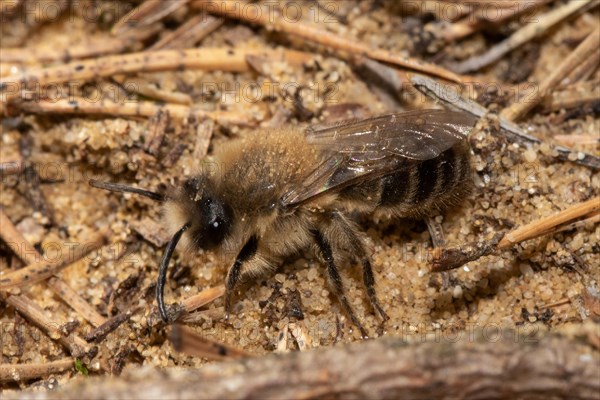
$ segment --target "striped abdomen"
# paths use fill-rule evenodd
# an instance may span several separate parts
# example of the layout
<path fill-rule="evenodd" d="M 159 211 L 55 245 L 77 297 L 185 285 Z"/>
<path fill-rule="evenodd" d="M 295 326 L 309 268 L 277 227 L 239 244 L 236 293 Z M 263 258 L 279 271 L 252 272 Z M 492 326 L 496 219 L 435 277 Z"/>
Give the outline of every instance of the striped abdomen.
<path fill-rule="evenodd" d="M 441 154 L 436 158 L 424 161 L 407 160 L 396 172 L 381 179 L 379 210 L 390 213 L 399 217 L 420 217 L 428 214 L 436 210 L 440 211 L 459 204 L 470 192 L 472 179 L 469 161 L 469 149 L 467 143 L 460 143 Z"/>

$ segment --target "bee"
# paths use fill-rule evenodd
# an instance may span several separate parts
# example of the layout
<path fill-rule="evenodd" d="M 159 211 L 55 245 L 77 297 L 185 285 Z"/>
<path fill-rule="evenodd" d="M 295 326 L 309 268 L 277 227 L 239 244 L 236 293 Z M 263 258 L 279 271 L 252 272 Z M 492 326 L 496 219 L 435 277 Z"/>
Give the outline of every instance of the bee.
<path fill-rule="evenodd" d="M 159 269 L 156 294 L 161 317 L 168 323 L 168 316 L 163 297 L 167 269 L 173 252 L 180 241 L 187 249 L 210 251 L 228 249 L 234 252 L 225 281 L 225 319 L 230 315 L 234 293 L 241 285 L 267 273 L 273 273 L 287 257 L 308 249 L 322 262 L 333 293 L 352 322 L 366 338 L 368 333 L 353 310 L 346 296 L 339 267 L 350 262 L 360 264 L 367 296 L 373 308 L 384 322 L 389 319 L 376 295 L 374 274 L 367 252 L 364 235 L 353 217 L 357 215 L 385 215 L 397 218 L 421 218 L 457 205 L 469 194 L 471 185 L 470 151 L 466 138 L 476 120 L 464 113 L 438 110 L 419 110 L 345 122 L 327 127 L 292 128 L 258 131 L 233 140 L 215 149 L 212 160 L 219 168 L 199 172 L 165 195 L 117 184 L 89 182 L 94 186 L 117 191 L 137 193 L 163 202 L 164 220 L 172 236 L 166 247 Z"/>

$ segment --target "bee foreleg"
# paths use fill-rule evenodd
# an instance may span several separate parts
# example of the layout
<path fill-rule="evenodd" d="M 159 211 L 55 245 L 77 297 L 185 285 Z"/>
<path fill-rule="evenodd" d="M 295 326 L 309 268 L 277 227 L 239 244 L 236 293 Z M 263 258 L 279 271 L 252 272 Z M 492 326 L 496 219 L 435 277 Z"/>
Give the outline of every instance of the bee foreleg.
<path fill-rule="evenodd" d="M 225 302 L 225 319 L 227 320 L 231 311 L 232 301 L 232 295 L 234 290 L 241 280 L 240 280 L 242 265 L 255 255 L 258 245 L 258 239 L 256 236 L 252 236 L 241 249 L 227 275 L 226 281 Z"/>
<path fill-rule="evenodd" d="M 333 289 L 334 293 L 340 302 L 353 323 L 359 330 L 363 338 L 368 338 L 367 332 L 355 314 L 345 295 L 342 280 L 334 260 L 332 248 L 329 242 L 320 231 L 314 231 L 314 237 L 319 250 L 327 265 L 327 271 L 330 282 Z"/>

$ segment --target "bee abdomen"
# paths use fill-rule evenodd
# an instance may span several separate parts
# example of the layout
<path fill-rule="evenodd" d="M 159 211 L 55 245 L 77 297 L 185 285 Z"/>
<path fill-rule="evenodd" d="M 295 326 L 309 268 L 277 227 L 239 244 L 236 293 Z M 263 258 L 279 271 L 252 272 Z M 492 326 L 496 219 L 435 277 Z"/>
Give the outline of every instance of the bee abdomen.
<path fill-rule="evenodd" d="M 401 167 L 397 172 L 382 179 L 383 185 L 379 207 L 399 216 L 421 216 L 435 210 L 442 210 L 458 204 L 469 192 L 471 176 L 470 172 L 468 147 L 462 143 L 449 149 L 435 158 L 419 162 L 411 161 Z"/>

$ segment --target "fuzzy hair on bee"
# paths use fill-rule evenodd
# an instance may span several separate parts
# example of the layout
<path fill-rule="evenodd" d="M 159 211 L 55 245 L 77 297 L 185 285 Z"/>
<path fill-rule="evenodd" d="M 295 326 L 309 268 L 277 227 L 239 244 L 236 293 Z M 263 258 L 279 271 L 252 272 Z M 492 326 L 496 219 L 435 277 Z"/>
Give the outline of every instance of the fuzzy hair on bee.
<path fill-rule="evenodd" d="M 470 152 L 466 137 L 476 120 L 464 113 L 438 110 L 418 110 L 341 123 L 333 126 L 306 129 L 290 128 L 271 130 L 258 130 L 216 148 L 211 157 L 218 170 L 201 171 L 189 178 L 167 195 L 111 183 L 91 182 L 93 186 L 116 191 L 134 192 L 163 202 L 165 223 L 172 237 L 166 248 L 160 267 L 157 288 L 157 300 L 162 318 L 168 321 L 163 292 L 169 262 L 179 241 L 189 251 L 228 249 L 223 254 L 234 253 L 225 281 L 225 309 L 227 318 L 231 310 L 234 293 L 241 285 L 273 272 L 291 255 L 309 250 L 322 262 L 333 292 L 344 310 L 364 338 L 368 333 L 353 310 L 346 296 L 339 267 L 352 261 L 361 265 L 366 293 L 373 308 L 384 321 L 389 318 L 378 300 L 375 289 L 375 280 L 365 244 L 364 234 L 352 217 L 356 215 L 385 215 L 397 218 L 422 218 L 460 204 L 471 189 Z"/>

